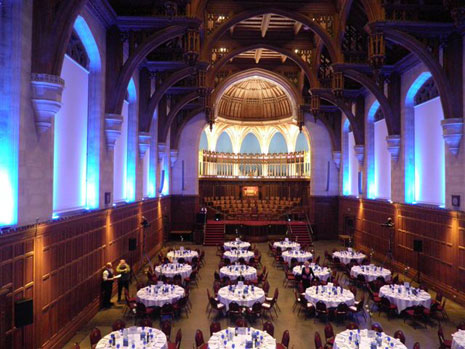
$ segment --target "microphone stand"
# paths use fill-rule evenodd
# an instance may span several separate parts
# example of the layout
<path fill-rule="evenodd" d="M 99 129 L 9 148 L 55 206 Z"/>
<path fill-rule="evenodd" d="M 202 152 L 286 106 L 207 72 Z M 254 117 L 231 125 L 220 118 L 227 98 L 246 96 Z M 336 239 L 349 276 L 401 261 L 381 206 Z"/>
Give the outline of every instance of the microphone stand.
<path fill-rule="evenodd" d="M 393 253 L 393 236 L 394 230 L 395 228 L 393 222 L 389 222 L 381 225 L 389 229 L 388 249 L 384 260 L 382 264 L 383 268 L 387 262 L 388 268 L 388 269 L 392 269 Z"/>

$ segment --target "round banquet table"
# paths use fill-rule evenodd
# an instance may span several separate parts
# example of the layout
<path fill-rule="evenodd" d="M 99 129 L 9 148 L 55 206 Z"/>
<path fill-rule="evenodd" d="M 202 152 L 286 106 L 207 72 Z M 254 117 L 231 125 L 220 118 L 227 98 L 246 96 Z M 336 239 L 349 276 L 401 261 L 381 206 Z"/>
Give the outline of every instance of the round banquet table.
<path fill-rule="evenodd" d="M 219 272 L 220 276 L 223 277 L 227 276 L 231 280 L 236 280 L 239 276 L 243 276 L 245 280 L 255 280 L 257 277 L 257 271 L 254 267 L 238 264 L 237 265 L 233 265 L 227 266 L 222 267 Z"/>
<path fill-rule="evenodd" d="M 296 262 L 302 263 L 309 260 L 312 260 L 313 256 L 310 252 L 306 251 L 296 250 L 288 250 L 284 252 L 283 251 L 282 256 L 285 262 L 291 265 L 291 261 L 293 257 L 294 258 L 298 261 Z"/>
<path fill-rule="evenodd" d="M 166 335 L 161 331 L 157 329 L 148 327 L 130 327 L 126 329 L 127 333 L 129 346 L 125 348 L 131 348 L 134 343 L 134 348 L 161 349 L 166 349 L 168 348 Z M 121 348 L 123 348 L 123 334 L 125 330 L 119 330 L 110 333 L 101 339 L 97 344 L 96 349 L 115 349 L 117 344 Z M 150 340 L 148 344 L 144 344 L 140 337 L 142 332 L 149 334 Z M 112 336 L 114 336 L 115 342 L 116 344 L 112 347 Z"/>
<path fill-rule="evenodd" d="M 254 258 L 254 252 L 245 250 L 232 250 L 224 252 L 224 258 L 227 258 L 233 263 L 239 260 L 240 258 L 244 258 L 245 261 L 249 262 L 250 260 Z"/>
<path fill-rule="evenodd" d="M 251 245 L 249 242 L 242 241 L 238 240 L 240 241 L 233 240 L 235 241 L 229 241 L 224 243 L 224 249 L 227 250 L 237 249 L 241 250 L 245 250 L 249 249 Z"/>
<path fill-rule="evenodd" d="M 265 301 L 265 292 L 261 288 L 252 286 L 248 286 L 241 283 L 236 284 L 238 285 L 232 285 L 226 286 L 220 289 L 217 296 L 219 302 L 225 305 L 227 311 L 230 303 L 235 302 L 239 304 L 239 306 L 246 307 L 252 307 L 253 304 L 257 302 L 262 303 Z"/>
<path fill-rule="evenodd" d="M 252 346 L 247 346 L 247 342 L 251 342 L 253 337 L 256 337 L 258 341 L 255 348 L 260 349 L 276 349 L 276 340 L 270 335 L 267 332 L 248 327 L 249 328 L 230 328 L 214 333 L 210 338 L 208 342 L 208 349 L 241 349 L 252 348 Z"/>
<path fill-rule="evenodd" d="M 332 254 L 333 258 L 339 258 L 340 262 L 344 264 L 348 264 L 353 261 L 359 264 L 366 258 L 366 255 L 360 252 L 353 251 L 349 251 L 343 250 L 345 251 L 337 251 Z"/>
<path fill-rule="evenodd" d="M 191 265 L 185 264 L 172 263 L 168 263 L 160 266 L 160 265 L 155 268 L 155 272 L 157 276 L 162 275 L 164 275 L 172 279 L 175 275 L 179 274 L 183 280 L 191 275 L 192 269 Z"/>
<path fill-rule="evenodd" d="M 313 286 L 306 289 L 305 294 L 305 298 L 315 306 L 317 302 L 321 301 L 326 304 L 326 308 L 336 308 L 339 304 L 344 303 L 351 307 L 354 304 L 355 300 L 354 294 L 350 291 L 346 289 L 342 289 L 342 295 L 341 292 L 341 287 L 335 287 L 331 282 L 326 286 Z"/>
<path fill-rule="evenodd" d="M 452 335 L 452 344 L 451 349 L 465 349 L 465 330 L 459 330 L 453 334 Z"/>
<path fill-rule="evenodd" d="M 348 349 L 355 348 L 366 349 L 370 349 L 370 344 L 374 341 L 380 341 L 380 345 L 375 348 L 404 349 L 408 348 L 403 344 L 399 340 L 387 335 L 382 332 L 378 333 L 374 331 L 370 330 L 362 329 L 364 330 L 346 330 L 336 335 L 333 346 L 333 349 Z M 357 346 L 356 340 L 360 344 Z"/>
<path fill-rule="evenodd" d="M 322 267 L 311 262 L 310 266 L 313 271 L 314 275 L 319 278 L 319 280 L 323 281 L 327 281 L 328 279 L 331 275 L 331 271 L 330 269 L 326 267 Z M 300 275 L 302 274 L 302 270 L 305 266 L 300 265 L 293 267 L 293 274 L 296 275 Z"/>
<path fill-rule="evenodd" d="M 371 265 L 356 265 L 352 267 L 350 273 L 352 277 L 357 278 L 358 275 L 364 275 L 366 281 L 370 282 L 375 281 L 378 277 L 382 277 L 385 281 L 389 281 L 391 278 L 391 271 L 387 269 L 370 264 Z"/>
<path fill-rule="evenodd" d="M 280 250 L 294 249 L 298 249 L 300 248 L 300 244 L 296 242 L 291 241 L 287 241 L 283 240 L 285 241 L 277 241 L 273 243 L 273 247 L 276 248 L 278 247 L 282 249 Z"/>
<path fill-rule="evenodd" d="M 380 288 L 379 293 L 379 297 L 385 297 L 389 299 L 389 301 L 397 306 L 398 313 L 410 307 L 421 305 L 426 308 L 430 308 L 431 304 L 431 298 L 430 294 L 422 290 L 410 287 L 408 288 L 403 285 L 385 285 Z M 418 294 L 414 294 L 415 291 Z"/>
<path fill-rule="evenodd" d="M 170 261 L 171 262 L 176 262 L 180 258 L 184 258 L 185 261 L 190 263 L 194 257 L 198 257 L 198 253 L 197 251 L 189 250 L 175 250 L 167 253 L 167 257 Z"/>
<path fill-rule="evenodd" d="M 152 285 L 140 289 L 137 293 L 137 301 L 143 303 L 147 307 L 161 307 L 167 303 L 175 303 L 185 295 L 185 291 L 182 287 L 175 285 Z"/>

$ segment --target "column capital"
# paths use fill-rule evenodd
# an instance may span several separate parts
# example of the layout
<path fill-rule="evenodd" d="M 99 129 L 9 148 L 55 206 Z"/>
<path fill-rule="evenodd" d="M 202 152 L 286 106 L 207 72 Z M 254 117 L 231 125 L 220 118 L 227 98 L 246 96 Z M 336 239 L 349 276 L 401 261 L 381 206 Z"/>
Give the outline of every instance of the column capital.
<path fill-rule="evenodd" d="M 365 149 L 364 145 L 354 145 L 354 150 L 360 166 L 363 166 L 364 162 Z"/>
<path fill-rule="evenodd" d="M 60 109 L 62 104 L 62 93 L 65 83 L 61 77 L 54 75 L 33 73 L 31 76 L 32 98 L 32 102 L 35 118 L 35 123 L 38 133 L 41 134 L 47 131 L 51 127 L 53 119 Z"/>
<path fill-rule="evenodd" d="M 124 120 L 122 115 L 110 113 L 106 113 L 105 115 L 104 130 L 105 130 L 107 149 L 110 150 L 114 150 L 116 140 L 118 139 L 121 133 L 121 128 Z"/>
<path fill-rule="evenodd" d="M 441 121 L 441 123 L 443 130 L 443 134 L 444 140 L 448 147 L 451 153 L 456 156 L 458 154 L 460 147 L 460 143 L 463 136 L 464 118 L 449 118 Z"/>
<path fill-rule="evenodd" d="M 178 150 L 174 149 L 171 149 L 170 152 L 170 164 L 172 168 L 176 162 L 178 158 Z"/>
<path fill-rule="evenodd" d="M 143 159 L 147 150 L 148 150 L 150 146 L 151 136 L 149 132 L 139 132 L 138 136 L 139 154 L 140 159 Z"/>
<path fill-rule="evenodd" d="M 387 146 L 388 150 L 391 155 L 391 159 L 395 161 L 396 162 L 399 160 L 400 154 L 401 139 L 400 135 L 390 135 L 386 137 Z"/>
<path fill-rule="evenodd" d="M 341 151 L 333 151 L 332 154 L 333 161 L 335 165 L 338 170 L 340 169 L 341 157 Z"/>

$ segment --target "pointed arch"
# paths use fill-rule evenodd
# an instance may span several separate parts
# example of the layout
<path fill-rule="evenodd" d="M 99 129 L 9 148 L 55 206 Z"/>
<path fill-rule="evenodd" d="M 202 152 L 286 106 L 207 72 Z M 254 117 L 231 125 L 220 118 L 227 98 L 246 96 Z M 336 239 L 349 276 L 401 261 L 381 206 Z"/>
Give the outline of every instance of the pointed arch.
<path fill-rule="evenodd" d="M 233 147 L 231 139 L 229 135 L 226 131 L 223 131 L 218 138 L 215 148 L 216 153 L 217 152 L 228 153 L 233 153 Z"/>
<path fill-rule="evenodd" d="M 270 143 L 268 149 L 268 153 L 287 153 L 288 151 L 288 147 L 285 139 L 282 133 L 278 131 L 273 136 L 270 141 Z"/>
<path fill-rule="evenodd" d="M 254 153 L 258 154 L 262 152 L 261 151 L 260 143 L 257 137 L 253 132 L 252 132 L 247 133 L 247 134 L 242 141 L 240 149 L 240 153 Z"/>

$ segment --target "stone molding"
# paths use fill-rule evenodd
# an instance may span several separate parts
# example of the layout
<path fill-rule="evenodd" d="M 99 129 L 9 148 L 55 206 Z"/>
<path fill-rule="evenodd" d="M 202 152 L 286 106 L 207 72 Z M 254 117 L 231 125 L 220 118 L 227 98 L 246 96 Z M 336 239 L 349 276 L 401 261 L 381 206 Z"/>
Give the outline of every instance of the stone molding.
<path fill-rule="evenodd" d="M 443 134 L 444 140 L 448 147 L 450 152 L 455 156 L 458 154 L 460 147 L 460 143 L 463 136 L 463 132 L 464 122 L 463 118 L 449 118 L 441 121 L 441 123 L 443 130 Z"/>
<path fill-rule="evenodd" d="M 61 77 L 55 75 L 31 73 L 32 103 L 34 111 L 36 129 L 38 130 L 39 135 L 47 131 L 51 127 L 53 119 L 61 108 L 62 94 L 65 83 Z"/>
<path fill-rule="evenodd" d="M 147 150 L 150 148 L 151 135 L 147 132 L 139 132 L 138 139 L 139 151 L 139 155 L 140 159 L 143 159 Z"/>
<path fill-rule="evenodd" d="M 176 162 L 178 158 L 178 150 L 174 149 L 173 149 L 171 150 L 170 151 L 170 164 L 172 168 Z"/>
<path fill-rule="evenodd" d="M 107 113 L 105 116 L 105 126 L 104 130 L 105 130 L 107 150 L 114 150 L 116 140 L 118 139 L 121 134 L 121 129 L 123 122 L 123 116 L 119 114 Z"/>
<path fill-rule="evenodd" d="M 364 149 L 365 151 L 364 145 L 354 145 L 354 150 L 360 166 L 363 166 L 364 162 Z"/>
<path fill-rule="evenodd" d="M 158 161 L 161 162 L 162 162 L 166 155 L 166 151 L 167 147 L 166 143 L 158 143 Z"/>
<path fill-rule="evenodd" d="M 388 150 L 391 155 L 391 159 L 395 161 L 396 162 L 399 160 L 400 154 L 401 139 L 400 135 L 390 135 L 386 137 L 387 147 Z"/>
<path fill-rule="evenodd" d="M 333 151 L 332 154 L 333 161 L 335 165 L 338 170 L 340 169 L 341 157 L 341 151 Z"/>

